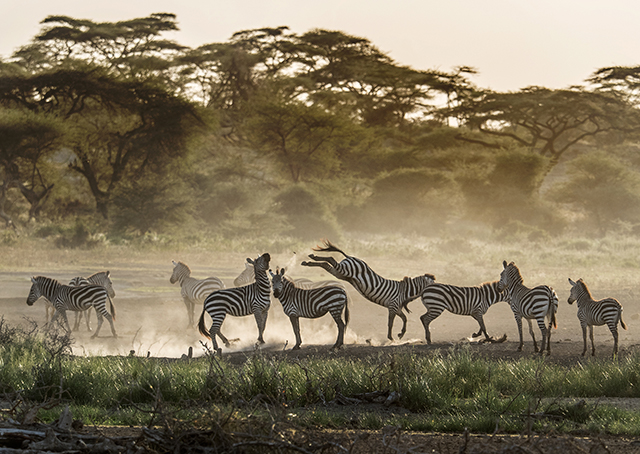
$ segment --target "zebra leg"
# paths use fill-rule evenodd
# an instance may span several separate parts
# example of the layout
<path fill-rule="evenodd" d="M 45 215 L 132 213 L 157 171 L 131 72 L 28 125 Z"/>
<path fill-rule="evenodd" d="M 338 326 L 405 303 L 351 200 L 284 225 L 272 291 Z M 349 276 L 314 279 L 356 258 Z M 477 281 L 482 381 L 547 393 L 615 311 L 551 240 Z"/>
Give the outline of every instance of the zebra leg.
<path fill-rule="evenodd" d="M 98 311 L 96 311 L 97 319 L 97 325 L 95 333 L 91 336 L 92 339 L 97 337 L 98 335 L 104 320 L 103 319 L 103 314 L 102 314 Z"/>
<path fill-rule="evenodd" d="M 218 330 L 217 335 L 222 341 L 227 349 L 230 345 L 230 344 L 227 338 L 222 334 L 220 330 Z"/>
<path fill-rule="evenodd" d="M 90 308 L 85 311 L 84 312 L 84 316 L 86 321 L 87 331 L 90 332 L 91 332 L 90 319 L 91 308 Z"/>
<path fill-rule="evenodd" d="M 329 273 L 338 279 L 343 280 L 347 280 L 349 278 L 328 263 L 324 262 L 310 262 L 304 261 L 300 264 L 303 266 L 314 267 L 321 267 Z M 328 258 L 335 262 L 332 258 Z M 311 255 L 310 257 L 316 257 Z M 318 259 L 313 259 L 316 260 Z"/>
<path fill-rule="evenodd" d="M 80 323 L 81 323 L 83 311 L 76 311 L 74 314 L 75 317 L 73 331 L 77 331 L 79 328 Z"/>
<path fill-rule="evenodd" d="M 538 346 L 536 341 L 532 323 L 531 319 L 526 319 L 528 324 L 529 330 L 530 335 L 533 341 L 534 347 L 534 352 L 539 352 Z M 543 349 L 544 347 L 544 331 L 543 333 Z"/>
<path fill-rule="evenodd" d="M 581 324 L 581 326 L 583 334 L 583 349 L 582 356 L 585 356 L 587 349 L 587 325 L 585 324 Z"/>
<path fill-rule="evenodd" d="M 539 328 L 541 331 L 542 338 L 540 351 L 540 355 L 544 355 L 545 349 L 550 353 L 548 350 L 548 346 L 550 335 L 550 331 L 546 329 L 545 321 L 544 317 L 541 319 L 537 320 Z"/>
<path fill-rule="evenodd" d="M 609 325 L 610 330 L 613 336 L 614 341 L 613 356 L 615 357 L 618 353 L 618 336 L 617 323 L 617 319 L 614 323 L 614 325 Z"/>
<path fill-rule="evenodd" d="M 425 331 L 425 336 L 427 344 L 431 344 L 431 339 L 429 326 L 431 322 L 437 318 L 443 312 L 442 308 L 429 307 L 428 312 L 421 316 L 420 319 L 424 327 Z"/>
<path fill-rule="evenodd" d="M 338 267 L 338 262 L 332 257 L 320 257 L 313 254 L 310 254 L 308 257 L 313 260 L 316 261 L 322 262 L 326 262 L 330 265 L 335 268 Z"/>
<path fill-rule="evenodd" d="M 595 356 L 595 351 L 596 351 L 594 342 L 593 329 L 593 325 L 590 325 L 588 326 L 589 330 L 589 334 L 591 342 L 592 348 L 592 356 Z"/>
<path fill-rule="evenodd" d="M 195 304 L 193 304 L 189 298 L 185 297 L 183 297 L 183 301 L 185 305 L 188 317 L 188 325 L 186 326 L 190 327 L 193 326 L 194 318 L 194 314 Z"/>
<path fill-rule="evenodd" d="M 524 343 L 523 340 L 522 320 L 521 316 L 515 314 L 515 318 L 519 333 L 519 345 L 517 349 L 518 352 L 522 351 Z"/>
<path fill-rule="evenodd" d="M 403 325 L 402 329 L 400 333 L 398 333 L 398 339 L 402 339 L 406 332 L 407 321 L 407 317 L 406 316 L 402 311 L 402 309 L 398 310 L 396 315 L 402 319 Z"/>
<path fill-rule="evenodd" d="M 482 314 L 473 314 L 472 317 L 478 322 L 479 326 L 479 330 L 478 332 L 473 334 L 472 337 L 474 338 L 478 337 L 482 334 L 484 334 L 486 341 L 490 340 L 490 338 L 487 333 L 485 324 L 484 323 Z"/>
<path fill-rule="evenodd" d="M 333 311 L 331 314 L 338 327 L 338 336 L 336 342 L 332 347 L 332 350 L 341 348 L 344 342 L 345 324 L 342 320 L 342 309 L 339 311 Z"/>
<path fill-rule="evenodd" d="M 296 350 L 300 349 L 300 346 L 302 342 L 300 333 L 299 318 L 295 316 L 289 316 L 296 339 L 296 343 L 292 349 L 292 350 Z"/>
<path fill-rule="evenodd" d="M 222 349 L 218 345 L 216 338 L 216 335 L 222 338 L 224 343 L 224 336 L 221 336 L 221 326 L 226 316 L 226 313 L 221 313 L 217 314 L 214 314 L 216 318 L 212 317 L 213 322 L 209 332 L 209 336 L 212 342 L 213 348 L 214 351 L 221 355 Z M 204 316 L 204 310 L 203 313 Z"/>
<path fill-rule="evenodd" d="M 263 334 L 266 326 L 266 322 L 268 314 L 268 311 L 264 310 L 258 310 L 253 313 L 258 327 L 258 344 L 264 344 L 265 342 L 263 338 Z"/>
<path fill-rule="evenodd" d="M 68 333 L 71 334 L 71 329 L 66 312 L 66 310 L 62 310 L 60 311 L 64 322 L 64 326 L 66 327 Z"/>

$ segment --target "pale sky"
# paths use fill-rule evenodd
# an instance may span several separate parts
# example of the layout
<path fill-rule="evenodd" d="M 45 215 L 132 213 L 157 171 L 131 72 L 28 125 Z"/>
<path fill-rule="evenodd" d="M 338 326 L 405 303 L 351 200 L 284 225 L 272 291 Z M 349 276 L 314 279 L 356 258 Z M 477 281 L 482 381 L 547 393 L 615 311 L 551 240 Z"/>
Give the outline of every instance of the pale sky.
<path fill-rule="evenodd" d="M 165 38 L 193 47 L 209 43 L 227 41 L 233 33 L 242 30 L 283 25 L 300 34 L 315 28 L 335 30 L 366 38 L 400 64 L 423 70 L 436 69 L 448 72 L 457 66 L 474 66 L 480 73 L 471 79 L 480 87 L 509 92 L 531 85 L 559 88 L 580 84 L 596 70 L 603 67 L 640 65 L 640 2 L 634 0 L 318 0 L 0 0 L 0 55 L 5 58 L 19 47 L 28 43 L 40 30 L 40 21 L 49 15 L 65 15 L 99 22 L 125 20 L 160 12 L 176 13 L 180 31 L 166 34 Z"/>

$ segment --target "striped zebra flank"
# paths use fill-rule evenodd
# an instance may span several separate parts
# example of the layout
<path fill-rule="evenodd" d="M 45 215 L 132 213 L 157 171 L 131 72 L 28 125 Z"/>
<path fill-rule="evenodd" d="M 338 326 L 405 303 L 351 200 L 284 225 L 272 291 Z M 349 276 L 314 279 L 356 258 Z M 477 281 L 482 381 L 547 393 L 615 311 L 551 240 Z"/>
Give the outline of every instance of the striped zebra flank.
<path fill-rule="evenodd" d="M 228 340 L 221 334 L 220 329 L 223 322 L 227 315 L 242 316 L 254 315 L 259 330 L 258 343 L 264 344 L 263 335 L 270 306 L 270 299 L 271 289 L 267 271 L 269 269 L 270 255 L 266 253 L 254 260 L 247 258 L 247 262 L 253 265 L 255 273 L 255 282 L 251 284 L 240 287 L 216 290 L 206 297 L 198 325 L 200 333 L 211 340 L 215 351 L 221 354 L 221 350 L 218 346 L 216 336 L 220 337 L 226 347 L 230 346 Z M 208 331 L 205 326 L 205 313 L 209 314 L 213 322 L 211 327 Z"/>
<path fill-rule="evenodd" d="M 339 349 L 344 343 L 344 333 L 349 321 L 348 299 L 346 291 L 342 286 L 326 285 L 314 288 L 298 288 L 294 283 L 284 276 L 285 272 L 284 268 L 275 274 L 271 272 L 273 293 L 283 306 L 283 311 L 290 319 L 296 339 L 296 343 L 292 350 L 299 350 L 302 342 L 300 331 L 299 317 L 313 319 L 321 317 L 328 313 L 332 316 L 338 328 L 338 337 L 331 349 Z M 341 320 L 343 310 L 345 315 L 345 321 Z"/>
<path fill-rule="evenodd" d="M 208 277 L 201 280 L 191 277 L 191 270 L 185 263 L 172 261 L 174 267 L 170 280 L 171 284 L 179 283 L 181 287 L 181 295 L 187 311 L 188 317 L 188 327 L 194 326 L 195 316 L 195 309 L 196 305 L 202 305 L 207 297 L 213 292 L 225 288 L 223 281 L 216 277 Z"/>
<path fill-rule="evenodd" d="M 582 329 L 583 337 L 583 349 L 582 356 L 585 356 L 587 349 L 587 329 L 588 327 L 592 350 L 592 356 L 594 356 L 596 351 L 594 341 L 593 330 L 593 326 L 598 326 L 607 325 L 614 339 L 613 356 L 615 357 L 618 352 L 618 322 L 625 331 L 627 327 L 622 318 L 623 306 L 614 298 L 607 298 L 597 301 L 593 299 L 590 291 L 585 282 L 580 278 L 576 283 L 569 278 L 568 280 L 572 287 L 568 301 L 569 304 L 577 303 L 578 308 L 577 315 Z"/>
<path fill-rule="evenodd" d="M 406 277 L 401 281 L 386 279 L 374 272 L 363 260 L 349 256 L 328 241 L 324 241 L 324 246 L 313 248 L 314 251 L 323 252 L 336 252 L 341 254 L 345 257 L 341 262 L 337 262 L 333 257 L 320 257 L 313 254 L 309 255 L 312 262 L 302 262 L 301 266 L 321 267 L 338 279 L 350 283 L 363 297 L 372 302 L 387 308 L 389 313 L 387 338 L 393 342 L 392 328 L 395 317 L 401 318 L 403 326 L 398 338 L 402 338 L 406 332 L 407 318 L 403 311 L 405 308 L 409 313 L 408 303 L 419 297 L 426 287 L 434 283 L 435 277 L 429 273 L 414 278 Z"/>
<path fill-rule="evenodd" d="M 84 311 L 91 307 L 95 307 L 98 323 L 96 331 L 91 338 L 97 337 L 105 318 L 109 321 L 113 337 L 117 337 L 113 321 L 116 317 L 115 308 L 105 288 L 97 285 L 86 285 L 75 287 L 63 285 L 54 279 L 40 276 L 31 278 L 32 284 L 26 301 L 29 306 L 33 305 L 39 298 L 44 297 L 53 303 L 55 312 L 47 327 L 51 327 L 58 317 L 62 317 L 64 325 L 69 333 L 71 331 L 66 313 L 67 310 L 76 311 Z M 110 314 L 106 308 L 107 299 L 110 304 Z"/>
<path fill-rule="evenodd" d="M 102 271 L 93 274 L 86 278 L 79 276 L 71 279 L 68 285 L 75 287 L 85 285 L 98 285 L 105 288 L 110 298 L 114 298 L 116 296 L 110 276 L 110 271 Z M 78 330 L 83 317 L 85 318 L 86 322 L 87 330 L 91 332 L 90 321 L 90 308 L 85 311 L 79 311 L 75 312 L 75 318 L 73 330 L 76 331 Z"/>
<path fill-rule="evenodd" d="M 518 351 L 522 351 L 523 344 L 522 318 L 526 319 L 529 326 L 529 332 L 532 338 L 535 352 L 539 351 L 541 355 L 546 351 L 550 355 L 550 336 L 552 327 L 557 327 L 556 316 L 558 305 L 558 296 L 551 287 L 545 285 L 529 288 L 523 285 L 523 279 L 519 269 L 514 262 L 508 263 L 503 260 L 503 267 L 498 284 L 498 292 L 506 291 L 519 331 L 519 344 Z M 542 334 L 542 349 L 538 349 L 531 321 L 535 319 Z M 548 320 L 548 326 L 544 323 Z"/>
<path fill-rule="evenodd" d="M 429 325 L 446 310 L 453 314 L 473 317 L 479 323 L 479 331 L 471 336 L 478 337 L 483 333 L 486 341 L 492 340 L 487 332 L 483 317 L 491 306 L 499 302 L 508 301 L 507 293 L 498 291 L 498 281 L 494 281 L 475 286 L 465 287 L 436 283 L 429 285 L 422 293 L 422 302 L 428 312 L 420 317 L 423 324 L 427 343 L 431 343 Z"/>

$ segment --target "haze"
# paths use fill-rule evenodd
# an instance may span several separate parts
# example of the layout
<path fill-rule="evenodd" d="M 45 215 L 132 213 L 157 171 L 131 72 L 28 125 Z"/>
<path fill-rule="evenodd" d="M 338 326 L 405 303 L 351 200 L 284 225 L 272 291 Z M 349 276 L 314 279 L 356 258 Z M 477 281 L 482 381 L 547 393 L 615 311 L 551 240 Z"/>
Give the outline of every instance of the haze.
<path fill-rule="evenodd" d="M 49 15 L 65 15 L 97 21 L 114 21 L 146 16 L 157 11 L 177 14 L 181 31 L 165 36 L 193 48 L 206 43 L 227 41 L 238 30 L 287 25 L 293 32 L 302 33 L 314 28 L 338 30 L 368 39 L 398 62 L 419 69 L 437 69 L 448 71 L 457 66 L 473 66 L 481 72 L 472 80 L 481 87 L 510 92 L 531 85 L 559 88 L 580 84 L 596 69 L 609 66 L 633 66 L 640 63 L 640 4 L 629 0 L 596 1 L 546 0 L 456 0 L 444 2 L 431 0 L 326 0 L 322 2 L 287 0 L 187 0 L 179 2 L 168 0 L 112 0 L 108 2 L 89 2 L 82 0 L 4 0 L 0 5 L 0 17 L 4 18 L 0 33 L 0 56 L 7 57 L 19 47 L 28 43 L 40 30 L 40 22 Z"/>

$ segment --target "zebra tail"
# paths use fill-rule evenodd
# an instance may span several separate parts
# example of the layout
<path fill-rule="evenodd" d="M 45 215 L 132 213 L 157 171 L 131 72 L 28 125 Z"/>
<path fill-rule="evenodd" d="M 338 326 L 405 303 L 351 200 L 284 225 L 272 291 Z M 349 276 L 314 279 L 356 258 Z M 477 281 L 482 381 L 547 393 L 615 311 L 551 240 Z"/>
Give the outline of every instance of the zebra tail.
<path fill-rule="evenodd" d="M 343 251 L 339 249 L 328 240 L 324 240 L 324 247 L 317 246 L 313 248 L 314 251 L 321 252 L 336 252 L 340 253 L 346 257 L 348 257 Z"/>
<path fill-rule="evenodd" d="M 116 320 L 116 313 L 115 306 L 114 306 L 112 301 L 110 297 L 108 295 L 110 305 L 110 309 L 111 315 L 113 320 Z"/>
<path fill-rule="evenodd" d="M 622 318 L 622 309 L 620 312 L 620 319 L 619 317 L 620 323 L 623 329 L 627 330 L 627 327 Z"/>
<path fill-rule="evenodd" d="M 206 327 L 205 328 L 205 323 L 204 319 L 206 310 L 205 312 L 204 307 L 198 323 L 198 327 L 200 334 L 209 339 L 211 339 L 210 334 Z"/>
<path fill-rule="evenodd" d="M 403 302 L 401 306 L 407 313 L 411 313 L 411 312 L 408 307 L 408 304 L 413 300 L 409 300 L 404 302 Z"/>

